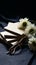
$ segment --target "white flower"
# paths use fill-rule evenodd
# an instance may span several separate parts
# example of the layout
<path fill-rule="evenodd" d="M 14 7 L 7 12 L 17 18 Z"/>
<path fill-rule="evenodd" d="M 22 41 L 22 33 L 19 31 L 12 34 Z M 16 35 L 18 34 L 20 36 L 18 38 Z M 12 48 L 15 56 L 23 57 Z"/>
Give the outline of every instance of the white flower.
<path fill-rule="evenodd" d="M 25 19 L 20 19 L 19 22 L 18 28 L 22 30 L 26 30 L 24 29 L 29 25 L 31 25 L 31 22 L 28 21 L 28 18 L 23 18 Z"/>
<path fill-rule="evenodd" d="M 29 45 L 30 50 L 36 51 L 36 38 L 32 36 L 29 40 L 28 43 L 28 47 Z"/>
<path fill-rule="evenodd" d="M 30 34 L 34 35 L 36 31 L 36 28 L 34 24 L 30 24 L 32 25 L 28 25 L 25 30 L 25 34 L 30 35 L 28 34 L 32 35 Z"/>
<path fill-rule="evenodd" d="M 28 21 L 28 18 L 22 18 L 18 20 L 21 22 Z"/>

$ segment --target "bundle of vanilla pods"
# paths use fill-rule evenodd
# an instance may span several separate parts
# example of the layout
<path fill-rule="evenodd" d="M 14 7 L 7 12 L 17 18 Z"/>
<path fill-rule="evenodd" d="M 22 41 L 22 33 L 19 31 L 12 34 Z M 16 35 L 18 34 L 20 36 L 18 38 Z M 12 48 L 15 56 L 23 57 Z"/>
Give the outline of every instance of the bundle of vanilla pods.
<path fill-rule="evenodd" d="M 0 23 L 0 28 L 4 29 L 4 31 L 2 32 L 0 32 L 0 42 L 5 43 L 8 47 L 9 45 L 9 49 L 8 52 L 9 50 L 8 54 L 15 54 L 16 50 L 19 49 L 17 50 L 21 49 L 25 48 L 23 47 L 27 45 L 30 49 L 30 50 L 35 51 L 36 51 L 36 35 L 35 37 L 36 33 L 36 25 L 31 23 L 29 19 L 27 18 L 22 19 L 24 18 L 18 20 L 20 21 L 16 23 L 17 22 L 13 23 L 9 22 L 8 26 L 6 27 L 5 27 L 1 24 Z"/>

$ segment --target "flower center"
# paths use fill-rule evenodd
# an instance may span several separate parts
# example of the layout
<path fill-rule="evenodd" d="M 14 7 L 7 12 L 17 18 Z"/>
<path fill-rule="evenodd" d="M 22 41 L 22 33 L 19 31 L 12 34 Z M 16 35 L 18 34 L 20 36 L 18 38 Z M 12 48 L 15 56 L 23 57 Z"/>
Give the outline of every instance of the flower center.
<path fill-rule="evenodd" d="M 23 27 L 26 27 L 27 25 L 27 23 L 25 22 L 23 22 Z"/>
<path fill-rule="evenodd" d="M 32 33 L 30 34 L 34 33 L 34 29 L 33 28 L 29 30 L 29 33 Z"/>
<path fill-rule="evenodd" d="M 35 45 L 36 47 L 36 42 L 35 41 L 32 42 L 34 47 Z"/>

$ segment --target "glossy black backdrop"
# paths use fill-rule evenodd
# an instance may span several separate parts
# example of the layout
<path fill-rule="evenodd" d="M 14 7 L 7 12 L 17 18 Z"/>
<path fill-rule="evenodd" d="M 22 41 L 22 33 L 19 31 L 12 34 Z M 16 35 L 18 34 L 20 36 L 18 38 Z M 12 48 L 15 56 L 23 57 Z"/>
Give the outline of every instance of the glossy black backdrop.
<path fill-rule="evenodd" d="M 23 0 L 21 1 L 16 0 L 18 1 L 15 0 L 11 0 L 9 1 L 10 0 L 7 1 L 3 2 L 5 1 L 0 2 L 0 14 L 5 16 L 8 17 L 14 17 L 18 16 L 23 17 L 27 17 L 31 19 L 36 19 L 36 2 L 34 1 L 28 1 L 24 0 L 23 2 Z"/>

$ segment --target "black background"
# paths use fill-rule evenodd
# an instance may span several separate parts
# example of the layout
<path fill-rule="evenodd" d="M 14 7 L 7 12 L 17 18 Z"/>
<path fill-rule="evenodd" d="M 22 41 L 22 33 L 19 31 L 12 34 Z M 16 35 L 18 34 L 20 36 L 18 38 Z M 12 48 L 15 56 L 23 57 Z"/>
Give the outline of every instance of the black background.
<path fill-rule="evenodd" d="M 32 0 L 33 1 L 28 1 L 24 0 L 23 2 L 23 0 L 21 1 L 16 0 L 18 1 L 15 0 L 9 0 L 11 1 L 7 0 L 9 1 L 1 1 L 0 4 L 0 14 L 5 16 L 8 17 L 14 17 L 18 16 L 23 17 L 27 17 L 31 19 L 36 19 L 36 2 Z"/>

